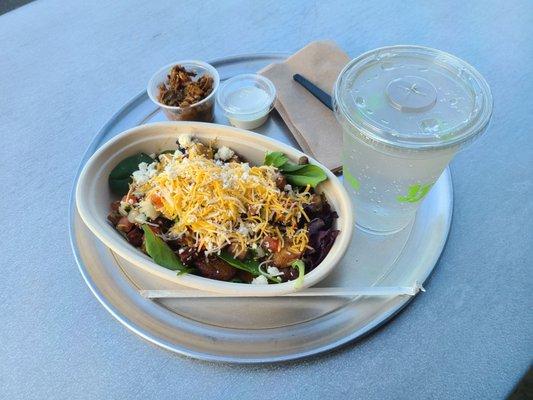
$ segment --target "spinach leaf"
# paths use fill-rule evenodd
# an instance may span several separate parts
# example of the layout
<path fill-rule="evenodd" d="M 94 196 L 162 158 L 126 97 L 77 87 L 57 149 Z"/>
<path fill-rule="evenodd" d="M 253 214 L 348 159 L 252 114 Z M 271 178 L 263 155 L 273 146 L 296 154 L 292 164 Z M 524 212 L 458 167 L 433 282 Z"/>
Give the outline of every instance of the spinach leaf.
<path fill-rule="evenodd" d="M 295 289 L 299 289 L 303 285 L 305 272 L 305 265 L 303 261 L 299 259 L 300 260 L 296 260 L 290 265 L 293 267 L 298 269 L 299 273 L 298 277 L 294 282 L 294 287 Z"/>
<path fill-rule="evenodd" d="M 288 158 L 281 152 L 277 151 L 275 152 L 271 152 L 266 154 L 264 164 L 266 165 L 273 166 L 278 168 L 280 167 L 288 161 Z"/>
<path fill-rule="evenodd" d="M 315 165 L 309 164 L 297 164 L 290 161 L 288 159 L 282 152 L 271 152 L 266 155 L 265 158 L 264 164 L 276 167 L 280 170 L 291 185 L 300 186 L 305 186 L 309 185 L 315 187 L 321 182 L 326 180 L 327 176 L 321 168 Z"/>
<path fill-rule="evenodd" d="M 148 225 L 141 225 L 145 235 L 145 247 L 148 254 L 156 263 L 168 269 L 178 271 L 178 275 L 184 273 L 190 272 L 194 269 L 185 266 L 171 249 L 159 236 L 155 235 Z"/>
<path fill-rule="evenodd" d="M 326 180 L 327 176 L 323 170 L 319 166 L 308 164 L 303 167 L 293 172 L 287 172 L 283 171 L 288 183 L 292 185 L 299 186 L 305 186 L 309 185 L 315 187 L 321 182 Z"/>
<path fill-rule="evenodd" d="M 222 251 L 218 257 L 226 262 L 235 268 L 246 271 L 250 273 L 255 277 L 261 275 L 259 268 L 259 262 L 255 260 L 248 260 L 242 261 L 235 258 L 228 253 L 229 252 Z"/>
<path fill-rule="evenodd" d="M 284 172 L 285 173 L 289 173 L 297 171 L 305 167 L 310 164 L 296 164 L 289 161 L 286 162 L 286 163 L 279 167 L 279 170 Z"/>
<path fill-rule="evenodd" d="M 116 194 L 122 196 L 128 192 L 130 184 L 132 180 L 131 176 L 134 171 L 138 170 L 138 166 L 141 162 L 145 162 L 149 164 L 154 161 L 151 157 L 144 153 L 138 153 L 138 154 L 128 157 L 123 160 L 116 165 L 109 175 L 108 181 L 111 191 Z"/>
<path fill-rule="evenodd" d="M 266 277 L 270 281 L 276 283 L 280 283 L 280 278 L 271 276 L 260 271 L 259 266 L 260 262 L 252 259 L 242 261 L 237 259 L 232 256 L 227 252 L 223 251 L 218 257 L 226 262 L 235 268 L 246 271 L 250 273 L 255 277 L 262 275 Z"/>

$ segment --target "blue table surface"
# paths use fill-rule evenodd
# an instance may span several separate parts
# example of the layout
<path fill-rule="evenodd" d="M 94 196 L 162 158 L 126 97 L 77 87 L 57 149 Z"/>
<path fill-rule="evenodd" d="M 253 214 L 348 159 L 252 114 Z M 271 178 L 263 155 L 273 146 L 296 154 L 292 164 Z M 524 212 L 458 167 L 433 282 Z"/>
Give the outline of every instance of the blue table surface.
<path fill-rule="evenodd" d="M 0 300 L 0 399 L 158 398 L 269 399 L 359 398 L 363 399 L 450 398 L 487 399 L 502 398 L 511 391 L 532 361 L 532 270 L 533 262 L 532 183 L 533 3 L 529 1 L 443 1 L 439 2 L 271 1 L 103 1 L 77 2 L 41 0 L 0 16 L 0 198 L 2 206 Z M 212 364 L 179 357 L 147 344 L 115 321 L 92 296 L 79 273 L 69 245 L 67 210 L 71 186 L 80 158 L 96 132 L 117 109 L 142 90 L 155 69 L 177 59 L 208 59 L 242 53 L 295 50 L 321 37 L 335 40 L 351 55 L 389 44 L 421 44 L 451 52 L 476 66 L 492 87 L 495 103 L 493 121 L 486 135 L 454 159 L 455 210 L 449 241 L 424 294 L 418 296 L 396 319 L 365 339 L 323 356 L 289 364 L 261 366 L 243 366 Z"/>

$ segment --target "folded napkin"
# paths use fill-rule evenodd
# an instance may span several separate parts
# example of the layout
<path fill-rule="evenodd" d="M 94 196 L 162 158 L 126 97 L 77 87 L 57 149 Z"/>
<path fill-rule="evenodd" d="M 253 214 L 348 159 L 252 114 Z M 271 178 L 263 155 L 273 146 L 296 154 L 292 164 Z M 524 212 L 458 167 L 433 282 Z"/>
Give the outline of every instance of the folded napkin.
<path fill-rule="evenodd" d="M 333 41 L 314 41 L 288 58 L 285 62 L 270 65 L 258 72 L 273 82 L 277 91 L 276 109 L 304 151 L 335 172 L 341 168 L 342 131 L 331 110 L 324 105 L 304 88 L 293 80 L 293 75 L 299 73 L 321 89 L 331 95 L 335 81 L 340 72 L 350 59 Z"/>

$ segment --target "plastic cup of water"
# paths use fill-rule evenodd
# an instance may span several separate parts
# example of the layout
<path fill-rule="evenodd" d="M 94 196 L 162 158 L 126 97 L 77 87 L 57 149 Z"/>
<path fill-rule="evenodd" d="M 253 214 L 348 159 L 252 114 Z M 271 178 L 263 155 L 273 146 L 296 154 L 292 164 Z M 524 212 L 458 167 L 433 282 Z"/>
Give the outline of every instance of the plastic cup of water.
<path fill-rule="evenodd" d="M 353 197 L 357 226 L 369 232 L 379 234 L 388 234 L 400 231 L 412 221 L 419 206 L 456 153 L 484 132 L 490 120 L 492 112 L 492 98 L 489 86 L 481 74 L 463 60 L 442 51 L 418 46 L 391 46 L 370 51 L 349 62 L 340 74 L 335 85 L 333 99 L 335 114 L 343 130 L 343 166 L 344 184 Z"/>

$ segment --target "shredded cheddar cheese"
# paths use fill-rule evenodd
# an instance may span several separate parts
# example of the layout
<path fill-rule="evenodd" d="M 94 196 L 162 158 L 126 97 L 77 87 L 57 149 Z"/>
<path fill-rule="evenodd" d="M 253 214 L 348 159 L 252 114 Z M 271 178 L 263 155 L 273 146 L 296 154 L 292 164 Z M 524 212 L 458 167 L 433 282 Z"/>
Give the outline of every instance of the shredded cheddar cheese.
<path fill-rule="evenodd" d="M 233 245 L 238 254 L 260 245 L 266 236 L 278 238 L 282 246 L 286 246 L 290 252 L 303 253 L 308 245 L 307 227 L 298 224 L 301 219 L 308 222 L 308 218 L 304 211 L 304 206 L 312 201 L 308 186 L 304 191 L 280 190 L 275 183 L 279 174 L 278 170 L 271 166 L 252 166 L 231 160 L 224 162 L 213 158 L 213 148 L 195 142 L 188 150 L 188 158 L 180 152 L 160 155 L 159 161 L 149 167 L 156 170 L 150 177 L 133 183 L 130 192 L 144 197 L 145 201 L 149 201 L 155 210 L 173 223 L 167 234 L 170 239 L 178 239 L 205 252 L 206 255 L 219 252 L 229 244 Z"/>

